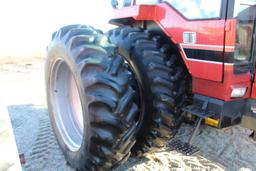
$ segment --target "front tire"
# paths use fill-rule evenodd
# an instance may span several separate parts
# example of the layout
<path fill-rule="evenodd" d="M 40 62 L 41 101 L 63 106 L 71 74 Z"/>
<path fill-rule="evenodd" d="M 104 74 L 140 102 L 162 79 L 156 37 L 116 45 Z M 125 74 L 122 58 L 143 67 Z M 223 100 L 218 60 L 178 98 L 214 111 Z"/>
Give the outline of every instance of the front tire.
<path fill-rule="evenodd" d="M 116 54 L 115 49 L 100 32 L 91 27 L 78 25 L 72 25 L 61 28 L 58 32 L 53 34 L 53 38 L 48 48 L 48 55 L 46 63 L 46 74 L 47 100 L 49 113 L 53 129 L 55 133 L 60 147 L 68 163 L 74 168 L 81 170 L 107 170 L 120 164 L 126 160 L 130 154 L 130 150 L 135 142 L 135 136 L 136 120 L 138 113 L 138 108 L 135 102 L 135 92 L 130 84 L 132 78 L 132 74 L 124 63 L 124 61 L 120 56 Z"/>

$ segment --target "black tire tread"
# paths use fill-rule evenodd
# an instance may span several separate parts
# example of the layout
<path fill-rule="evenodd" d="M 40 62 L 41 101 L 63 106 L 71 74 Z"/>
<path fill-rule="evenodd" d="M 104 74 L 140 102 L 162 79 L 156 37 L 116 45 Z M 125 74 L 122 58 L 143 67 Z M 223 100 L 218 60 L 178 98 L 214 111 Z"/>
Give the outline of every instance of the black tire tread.
<path fill-rule="evenodd" d="M 62 28 L 53 34 L 53 42 L 60 42 L 67 50 L 72 57 L 77 66 L 84 84 L 84 90 L 89 98 L 88 104 L 88 108 L 90 112 L 90 127 L 92 136 L 89 146 L 89 156 L 85 156 L 86 163 L 85 166 L 81 166 L 73 165 L 73 167 L 79 170 L 89 169 L 90 170 L 107 170 L 114 166 L 118 165 L 129 157 L 131 148 L 135 142 L 134 133 L 130 130 L 135 123 L 134 116 L 138 114 L 138 108 L 134 101 L 135 92 L 129 84 L 129 80 L 132 75 L 128 69 L 124 65 L 124 60 L 113 52 L 112 51 L 110 56 L 109 50 L 113 49 L 111 44 L 106 44 L 104 35 L 100 34 L 100 31 L 96 30 L 89 26 L 75 25 L 71 25 Z M 111 92 L 111 98 L 107 92 Z M 94 60 L 96 55 L 98 60 Z M 128 139 L 125 135 L 129 134 Z M 104 46 L 101 42 L 105 42 Z"/>
<path fill-rule="evenodd" d="M 183 67 L 178 61 L 177 55 L 171 54 L 173 55 L 168 54 L 170 47 L 168 44 L 162 43 L 160 35 L 152 35 L 147 31 L 142 30 L 125 26 L 110 31 L 109 36 L 110 42 L 114 43 L 118 46 L 127 50 L 130 55 L 130 58 L 140 58 L 140 66 L 144 71 L 141 77 L 145 77 L 150 83 L 145 84 L 149 89 L 151 93 L 153 109 L 152 113 L 145 117 L 151 117 L 150 125 L 143 125 L 144 133 L 137 137 L 137 141 L 132 150 L 133 153 L 138 154 L 151 151 L 155 151 L 158 147 L 162 147 L 166 141 L 173 137 L 180 123 L 177 122 L 177 118 L 180 114 L 180 110 L 176 108 L 184 104 L 183 96 L 187 93 L 182 83 L 185 77 L 183 78 L 185 71 Z M 147 93 L 145 96 L 149 96 Z"/>

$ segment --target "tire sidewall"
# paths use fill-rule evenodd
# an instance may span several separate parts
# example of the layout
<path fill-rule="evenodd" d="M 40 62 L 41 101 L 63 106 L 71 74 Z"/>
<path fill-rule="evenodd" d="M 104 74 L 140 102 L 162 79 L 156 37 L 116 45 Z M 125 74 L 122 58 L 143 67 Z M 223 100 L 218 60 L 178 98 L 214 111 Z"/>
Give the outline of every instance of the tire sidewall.
<path fill-rule="evenodd" d="M 90 140 L 90 133 L 89 129 L 90 119 L 88 113 L 86 94 L 83 88 L 83 83 L 80 74 L 79 68 L 73 59 L 73 56 L 68 51 L 65 45 L 60 42 L 56 41 L 51 43 L 48 47 L 48 54 L 47 59 L 45 65 L 45 75 L 46 83 L 47 101 L 49 114 L 52 126 L 54 131 L 57 138 L 58 144 L 59 144 L 66 159 L 66 160 L 70 162 L 69 164 L 74 167 L 81 166 L 80 168 L 84 167 L 87 160 L 88 154 L 86 154 L 89 148 Z M 52 69 L 55 62 L 59 58 L 65 61 L 73 75 L 75 79 L 78 91 L 80 97 L 83 114 L 83 118 L 84 134 L 82 138 L 82 143 L 78 151 L 72 152 L 64 142 L 60 132 L 56 125 L 56 121 L 54 116 L 55 110 L 54 112 L 53 102 L 51 96 L 51 81 Z"/>

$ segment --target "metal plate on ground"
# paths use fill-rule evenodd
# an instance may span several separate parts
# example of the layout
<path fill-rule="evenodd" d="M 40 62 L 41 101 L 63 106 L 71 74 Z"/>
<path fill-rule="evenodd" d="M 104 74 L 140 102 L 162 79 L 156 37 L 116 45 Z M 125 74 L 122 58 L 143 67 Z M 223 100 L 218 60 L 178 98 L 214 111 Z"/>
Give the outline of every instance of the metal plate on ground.
<path fill-rule="evenodd" d="M 176 140 L 172 140 L 169 144 L 169 146 L 171 150 L 175 150 L 185 155 L 189 156 L 194 154 L 200 151 L 200 149 L 198 147 L 190 145 L 189 143 L 181 141 L 182 140 L 177 139 Z"/>

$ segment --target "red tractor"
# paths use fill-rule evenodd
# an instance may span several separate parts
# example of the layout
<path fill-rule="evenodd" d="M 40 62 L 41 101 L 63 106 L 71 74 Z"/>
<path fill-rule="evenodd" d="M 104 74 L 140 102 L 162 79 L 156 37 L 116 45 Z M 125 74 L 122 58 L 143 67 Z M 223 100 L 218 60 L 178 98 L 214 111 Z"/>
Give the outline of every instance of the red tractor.
<path fill-rule="evenodd" d="M 146 152 L 151 152 L 160 147 L 164 146 L 166 141 L 171 140 L 170 146 L 186 154 L 192 154 L 200 149 L 190 144 L 202 120 L 206 124 L 218 128 L 223 128 L 242 123 L 246 127 L 256 131 L 256 79 L 255 75 L 256 57 L 256 0 L 250 0 L 125 0 L 121 1 L 112 0 L 112 5 L 115 9 L 110 23 L 119 27 L 104 34 L 99 30 L 89 26 L 79 25 L 71 25 L 63 27 L 53 34 L 51 42 L 48 47 L 48 57 L 46 63 L 46 78 L 48 107 L 53 128 L 60 146 L 68 163 L 73 167 L 79 170 L 107 170 L 121 164 L 127 160 L 131 154 L 140 155 Z M 189 142 L 182 142 L 173 138 L 179 127 L 183 121 L 193 121 L 196 125 Z"/>

